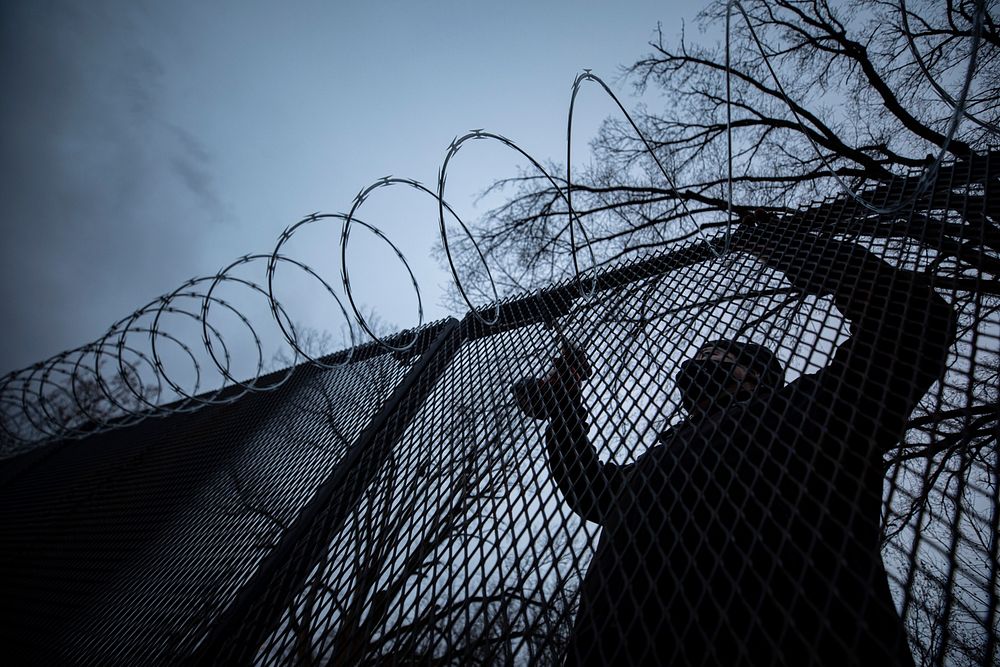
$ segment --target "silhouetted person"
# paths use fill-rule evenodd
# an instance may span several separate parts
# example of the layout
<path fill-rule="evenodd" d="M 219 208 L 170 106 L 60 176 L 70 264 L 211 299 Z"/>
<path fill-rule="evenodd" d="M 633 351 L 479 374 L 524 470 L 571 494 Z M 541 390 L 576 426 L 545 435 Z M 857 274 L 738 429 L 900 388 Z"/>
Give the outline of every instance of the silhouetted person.
<path fill-rule="evenodd" d="M 571 665 L 824 664 L 913 665 L 903 625 L 894 607 L 879 549 L 884 452 L 899 442 L 912 409 L 943 371 L 954 332 L 954 313 L 922 277 L 895 270 L 859 246 L 780 228 L 776 221 L 760 226 L 751 218 L 733 235 L 733 249 L 754 254 L 765 264 L 784 273 L 795 287 L 813 294 L 832 294 L 837 307 L 851 322 L 853 334 L 824 369 L 784 385 L 784 370 L 773 353 L 760 346 L 723 340 L 708 344 L 682 366 L 676 378 L 688 420 L 659 436 L 659 442 L 627 466 L 601 462 L 587 437 L 589 418 L 580 398 L 580 386 L 590 372 L 582 352 L 566 348 L 547 379 L 520 381 L 513 392 L 524 412 L 549 421 L 546 439 L 550 469 L 567 503 L 582 518 L 603 525 L 602 537 L 581 589 L 581 602 L 566 662 Z M 819 337 L 832 347 L 837 332 L 827 329 Z"/>

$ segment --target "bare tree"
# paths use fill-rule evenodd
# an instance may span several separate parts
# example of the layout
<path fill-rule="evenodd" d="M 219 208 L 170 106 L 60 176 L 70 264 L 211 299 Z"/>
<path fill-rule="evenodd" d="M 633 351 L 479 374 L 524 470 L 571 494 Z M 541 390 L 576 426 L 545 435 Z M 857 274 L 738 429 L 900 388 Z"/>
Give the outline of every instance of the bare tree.
<path fill-rule="evenodd" d="M 557 663 L 561 645 L 556 639 L 567 636 L 575 597 L 565 575 L 544 576 L 573 554 L 557 529 L 553 543 L 532 545 L 549 560 L 532 564 L 519 562 L 513 554 L 496 562 L 488 555 L 499 547 L 491 540 L 512 542 L 519 539 L 518 527 L 490 517 L 530 518 L 530 514 L 516 515 L 508 505 L 524 495 L 510 486 L 526 483 L 525 476 L 515 475 L 510 443 L 522 439 L 511 434 L 510 417 L 488 411 L 459 395 L 449 412 L 446 434 L 430 451 L 413 442 L 402 442 L 373 479 L 343 528 L 310 566 L 311 574 L 285 609 L 264 650 L 270 659 L 293 664 L 382 664 L 390 660 L 398 663 L 453 664 L 456 659 L 477 664 L 505 663 L 517 651 L 532 654 L 534 664 Z M 353 439 L 343 408 L 367 403 L 358 392 L 376 385 L 391 388 L 393 364 L 370 360 L 356 365 L 372 367 L 337 370 L 346 375 L 339 383 L 322 382 L 323 372 L 291 400 L 299 417 L 289 421 L 282 431 L 287 448 L 318 449 L 337 460 Z M 226 515 L 246 529 L 252 529 L 253 549 L 263 556 L 287 535 L 296 511 L 296 502 L 260 472 L 259 462 L 227 473 Z M 216 594 L 205 607 L 208 616 L 217 614 L 223 599 Z M 423 586 L 430 592 L 414 598 L 413 591 Z M 469 556 L 470 560 L 453 557 L 456 550 Z M 576 571 L 564 561 L 562 571 Z"/>
<path fill-rule="evenodd" d="M 923 167 L 945 141 L 953 107 L 941 94 L 957 97 L 966 75 L 976 3 L 905 0 L 831 3 L 826 0 L 744 0 L 745 16 L 734 12 L 732 54 L 733 214 L 756 208 L 791 214 L 799 204 L 849 189 L 874 188 L 900 174 Z M 572 185 L 574 209 L 590 238 L 577 250 L 585 255 L 592 250 L 601 264 L 695 235 L 695 220 L 707 229 L 728 221 L 726 70 L 723 45 L 692 44 L 684 30 L 673 40 L 660 28 L 648 54 L 624 70 L 624 75 L 647 100 L 633 115 L 659 161 L 668 169 L 677 188 L 671 187 L 626 119 L 608 119 L 594 142 L 591 164 L 575 171 Z M 542 175 L 528 171 L 492 186 L 511 194 L 480 223 L 476 234 L 503 288 L 510 290 L 532 287 L 569 272 L 569 226 L 564 198 Z M 946 157 L 962 159 L 997 147 L 1000 37 L 994 2 L 986 2 L 975 80 L 967 104 L 968 114 L 945 150 Z M 934 245 L 949 258 L 961 254 L 960 262 L 997 276 L 1000 236 L 995 225 L 996 203 L 986 202 L 990 221 L 975 213 L 960 221 L 915 219 L 907 226 L 873 215 L 868 223 L 871 235 L 901 234 Z M 725 19 L 726 2 L 716 1 L 700 15 L 699 25 L 719 32 Z M 468 247 L 462 269 L 473 275 L 483 270 Z M 982 211 L 984 202 L 971 193 L 966 211 Z M 552 165 L 552 174 L 564 174 L 564 165 Z M 780 79 L 771 78 L 768 61 Z"/>

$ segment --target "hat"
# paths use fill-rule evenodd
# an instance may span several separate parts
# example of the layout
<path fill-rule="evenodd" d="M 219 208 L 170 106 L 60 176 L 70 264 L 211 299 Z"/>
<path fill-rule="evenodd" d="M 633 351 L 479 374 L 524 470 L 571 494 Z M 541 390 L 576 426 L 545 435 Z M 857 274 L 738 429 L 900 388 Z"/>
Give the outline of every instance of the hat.
<path fill-rule="evenodd" d="M 784 368 L 777 356 L 769 348 L 753 343 L 746 343 L 730 340 L 717 340 L 706 343 L 699 348 L 699 352 L 709 348 L 721 349 L 735 356 L 737 362 L 758 374 L 762 384 L 780 389 L 784 382 Z"/>

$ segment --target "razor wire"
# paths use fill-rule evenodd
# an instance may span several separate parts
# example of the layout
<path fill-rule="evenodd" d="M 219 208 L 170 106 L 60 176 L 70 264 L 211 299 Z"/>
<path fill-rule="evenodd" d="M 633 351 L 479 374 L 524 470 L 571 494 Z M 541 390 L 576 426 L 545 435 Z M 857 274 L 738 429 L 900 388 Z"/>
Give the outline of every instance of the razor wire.
<path fill-rule="evenodd" d="M 5 591 L 0 613 L 9 655 L 39 664 L 255 664 L 264 665 L 561 664 L 571 642 L 587 641 L 583 588 L 611 525 L 599 528 L 573 511 L 547 460 L 545 425 L 518 410 L 511 386 L 545 374 L 560 343 L 583 347 L 594 372 L 584 392 L 594 448 L 607 460 L 623 465 L 654 449 L 687 420 L 670 377 L 684 358 L 718 336 L 766 342 L 779 355 L 793 384 L 829 362 L 851 330 L 829 295 L 808 294 L 745 252 L 717 256 L 705 243 L 692 239 L 661 252 L 488 305 L 479 313 L 327 357 L 244 388 L 235 404 L 210 389 L 165 417 L 4 461 L 0 468 L 0 583 Z M 986 665 L 996 656 L 997 543 L 987 531 L 997 518 L 996 386 L 983 387 L 1000 342 L 999 306 L 976 291 L 987 282 L 978 278 L 936 285 L 962 323 L 939 379 L 910 418 L 906 435 L 874 463 L 878 478 L 864 516 L 873 529 L 868 560 L 883 557 L 896 622 L 905 623 L 911 650 L 926 652 L 922 665 L 937 665 L 969 648 Z M 753 608 L 755 593 L 793 582 L 803 563 L 840 563 L 839 572 L 852 577 L 858 560 L 831 560 L 825 540 L 795 538 L 779 532 L 756 535 L 762 549 L 716 577 L 735 583 L 686 596 L 691 608 Z M 776 497 L 746 496 L 751 485 L 799 484 L 797 469 L 738 467 L 762 451 L 748 447 L 737 455 L 661 490 L 701 498 L 726 497 L 749 515 L 770 512 Z M 994 217 L 999 153 L 943 168 L 935 189 L 909 213 Z M 711 519 L 693 515 L 660 530 L 663 506 L 652 502 L 642 521 L 672 544 L 643 554 L 643 581 L 677 578 L 655 564 L 681 551 L 687 566 L 709 561 L 745 539 L 748 531 L 727 533 L 721 547 Z M 763 624 L 785 623 L 784 635 L 770 635 L 771 647 L 803 645 L 815 662 L 829 654 L 866 657 L 863 646 L 809 644 L 809 628 L 797 624 L 837 605 L 843 590 L 835 587 L 800 598 L 802 609 L 766 610 L 747 619 L 720 614 L 732 635 Z M 701 647 L 719 626 L 678 613 L 672 626 L 655 625 L 651 615 L 589 627 L 593 632 L 623 629 L 647 644 L 677 636 Z M 810 230 L 847 222 L 847 238 L 856 238 L 854 221 L 872 219 L 856 201 L 831 197 L 802 209 L 793 221 Z M 872 248 L 903 282 L 934 264 L 920 243 Z M 822 472 L 836 457 L 820 449 L 815 467 L 830 493 L 819 504 L 851 502 L 853 487 Z M 199 293 L 219 294 L 201 283 L 178 291 L 162 309 L 196 311 Z M 639 642 L 622 642 L 593 653 L 601 664 L 624 664 Z M 608 589 L 629 605 L 657 590 L 633 586 Z M 762 424 L 738 406 L 739 421 L 726 433 L 749 433 Z M 229 344 L 216 340 L 212 316 L 202 328 L 224 365 Z M 934 637 L 930 629 L 963 622 L 971 636 Z M 851 405 L 838 411 L 819 433 L 835 431 L 854 414 Z M 119 324 L 147 337 L 152 312 Z M 906 313 L 918 340 L 924 338 L 918 303 Z M 912 175 L 880 193 L 889 200 L 918 178 Z M 920 591 L 938 571 L 936 598 Z M 656 598 L 676 611 L 679 595 Z M 118 351 L 109 343 L 103 352 L 112 366 Z M 726 662 L 706 649 L 706 664 Z M 685 451 L 713 451 L 691 441 Z M 262 266 L 270 255 L 245 260 Z M 743 234 L 729 240 L 745 249 Z M 894 324 L 883 312 L 878 326 Z M 776 562 L 772 547 L 789 558 Z"/>
<path fill-rule="evenodd" d="M 916 188 L 897 202 L 877 206 L 866 200 L 847 185 L 822 153 L 785 90 L 749 15 L 738 0 L 727 0 L 725 21 L 727 173 L 727 210 L 724 232 L 710 239 L 692 212 L 669 170 L 618 97 L 604 81 L 587 69 L 573 80 L 567 121 L 565 182 L 561 185 L 531 154 L 503 135 L 478 129 L 456 138 L 449 146 L 440 168 L 436 192 L 412 179 L 387 176 L 360 190 L 347 214 L 314 213 L 283 230 L 272 253 L 244 255 L 214 275 L 194 278 L 115 323 L 97 340 L 0 378 L 0 428 L 8 454 L 40 442 L 77 437 L 134 423 L 139 420 L 191 411 L 210 404 L 231 404 L 248 393 L 270 390 L 282 384 L 299 361 L 324 368 L 324 362 L 308 354 L 299 343 L 295 328 L 274 292 L 278 265 L 292 266 L 318 282 L 348 323 L 351 350 L 358 342 L 355 326 L 378 344 L 400 353 L 412 347 L 413 341 L 390 344 L 374 332 L 354 295 L 348 266 L 350 231 L 357 224 L 389 246 L 406 270 L 417 301 L 418 329 L 425 323 L 420 287 L 405 256 L 380 228 L 359 220 L 356 215 L 368 197 L 379 189 L 402 184 L 433 198 L 438 202 L 438 233 L 456 290 L 472 314 L 486 325 L 492 321 L 474 305 L 454 261 L 446 224 L 446 213 L 457 222 L 482 265 L 496 304 L 499 295 L 488 262 L 472 231 L 445 200 L 448 164 L 467 141 L 492 140 L 520 154 L 545 178 L 564 203 L 573 275 L 583 291 L 587 269 L 581 270 L 578 254 L 581 247 L 588 250 L 592 266 L 596 265 L 592 242 L 573 208 L 572 135 L 576 99 L 583 82 L 595 82 L 612 99 L 671 188 L 708 251 L 717 258 L 728 255 L 733 224 L 732 70 L 730 56 L 732 12 L 738 10 L 782 98 L 823 164 L 845 194 L 875 214 L 896 214 L 923 195 L 934 179 L 966 109 L 967 99 L 975 72 L 986 1 L 976 0 L 966 74 L 957 100 L 938 90 L 953 109 L 937 158 L 924 167 Z M 222 284 L 240 287 L 264 298 L 285 342 L 295 355 L 289 370 L 267 380 L 262 342 L 252 322 L 231 303 L 214 295 Z M 340 223 L 340 274 L 346 305 L 331 284 L 306 263 L 280 253 L 282 248 L 300 228 L 324 221 Z M 233 314 L 253 340 L 256 368 L 249 379 L 239 379 L 232 373 L 232 360 L 223 335 L 209 317 L 213 307 Z M 201 343 L 212 365 L 205 369 L 190 345 L 160 324 L 166 314 L 176 314 L 201 325 Z M 165 344 L 177 349 L 193 370 L 194 380 L 186 387 L 172 375 L 160 352 Z M 236 269 L 266 261 L 266 285 L 232 275 Z M 203 377 L 211 369 L 225 381 L 216 388 L 203 387 Z M 911 39 L 910 49 L 922 72 L 931 78 Z M 97 389 L 97 400 L 80 390 L 86 384 Z M 905 2 L 899 2 L 903 22 L 907 21 Z M 193 305 L 179 308 L 181 300 Z M 583 241 L 577 244 L 577 229 Z"/>
<path fill-rule="evenodd" d="M 47 664 L 258 664 L 263 665 L 562 664 L 570 645 L 600 631 L 620 630 L 648 644 L 677 637 L 704 648 L 704 663 L 726 662 L 713 650 L 734 634 L 783 623 L 770 648 L 801 644 L 815 663 L 832 654 L 869 658 L 860 644 L 810 644 L 807 623 L 845 612 L 839 587 L 797 597 L 799 608 L 755 608 L 754 591 L 798 585 L 821 563 L 849 580 L 857 564 L 817 535 L 749 531 L 760 547 L 714 580 L 734 582 L 690 594 L 706 571 L 695 567 L 747 542 L 747 532 L 712 533 L 716 516 L 694 515 L 664 526 L 665 504 L 650 503 L 640 525 L 673 541 L 668 548 L 635 551 L 645 577 L 607 591 L 629 604 L 645 598 L 679 611 L 670 626 L 640 616 L 578 627 L 589 572 L 599 572 L 600 541 L 615 528 L 587 521 L 557 485 L 542 421 L 520 412 L 511 388 L 524 379 L 545 380 L 554 347 L 580 346 L 595 371 L 581 395 L 592 420 L 588 434 L 604 460 L 628 465 L 686 428 L 681 401 L 669 380 L 685 356 L 721 335 L 773 345 L 793 384 L 826 365 L 853 332 L 832 297 L 789 284 L 787 273 L 740 253 L 730 202 L 724 233 L 709 237 L 695 216 L 690 242 L 597 271 L 577 260 L 592 239 L 572 209 L 572 171 L 562 184 L 505 136 L 475 129 L 451 142 L 435 189 L 406 178 L 384 177 L 360 191 L 348 213 L 308 215 L 282 232 L 272 253 L 243 256 L 213 275 L 192 280 L 123 318 L 95 342 L 26 369 L 0 391 L 4 414 L 17 414 L 11 431 L 26 442 L 89 437 L 84 446 L 49 447 L 0 465 L 0 570 L 4 577 L 4 625 L 9 654 Z M 1000 341 L 997 304 L 956 251 L 953 271 L 930 286 L 961 317 L 941 372 L 906 423 L 907 433 L 873 463 L 878 473 L 866 519 L 879 529 L 867 556 L 885 564 L 881 583 L 891 588 L 892 620 L 906 624 L 908 646 L 923 667 L 974 654 L 986 665 L 997 658 L 1000 460 L 996 450 L 996 358 Z M 530 160 L 565 203 L 573 270 L 567 279 L 531 294 L 498 298 L 487 259 L 445 197 L 447 169 L 462 145 L 496 141 Z M 399 186 L 437 199 L 439 236 L 468 312 L 465 319 L 380 337 L 352 292 L 350 240 L 369 233 L 398 258 L 410 280 L 423 326 L 421 289 L 402 250 L 382 230 L 358 219 L 373 194 Z M 927 172 L 898 177 L 880 192 L 828 198 L 781 219 L 786 229 L 833 229 L 833 236 L 875 247 L 873 219 L 903 238 L 915 216 L 996 220 L 997 153 L 934 170 L 931 189 L 904 196 Z M 748 490 L 801 482 L 798 468 L 775 459 L 769 468 L 744 465 L 762 449 L 749 447 L 654 492 L 705 499 L 723 494 L 745 516 L 771 512 L 779 499 Z M 339 313 L 375 341 L 366 349 L 350 327 L 351 346 L 339 355 L 313 357 L 277 296 L 287 271 L 319 284 Z M 228 286 L 264 303 L 296 356 L 288 370 L 265 374 L 261 336 L 224 291 Z M 288 250 L 293 237 L 320 224 L 340 230 L 341 290 Z M 484 307 L 474 304 L 449 251 L 448 215 L 472 243 L 496 297 Z M 910 276 L 941 268 L 948 252 L 935 256 L 917 239 L 872 249 L 891 266 L 899 295 Z M 819 505 L 852 503 L 852 480 L 823 475 L 838 457 L 818 450 L 809 472 L 827 484 Z M 234 337 L 223 334 L 219 317 L 236 318 L 242 336 L 255 342 L 257 374 L 242 378 L 233 366 Z M 619 641 L 585 658 L 621 665 L 643 649 Z M 820 437 L 842 427 L 872 402 L 849 406 L 812 431 Z M 168 319 L 195 324 L 212 367 L 168 323 Z M 960 250 L 973 249 L 985 238 L 963 223 L 955 233 Z M 196 371 L 188 385 L 168 359 L 171 348 Z M 748 407 L 728 433 L 762 430 Z M 671 598 L 652 585 L 671 578 L 693 582 Z M 575 93 L 586 80 L 611 89 L 588 71 L 576 78 L 566 134 L 570 142 Z M 795 494 L 783 509 L 812 506 L 816 495 Z M 75 401 L 85 419 L 73 422 L 59 411 Z M 86 394 L 90 386 L 116 411 L 109 415 Z M 660 567 L 680 552 L 683 571 Z M 202 386 L 213 369 L 225 386 Z M 240 271 L 263 268 L 263 278 L 245 278 Z M 903 311 L 919 324 L 920 303 Z M 893 326 L 890 303 L 878 326 Z M 691 440 L 678 457 L 705 448 Z M 568 404 L 554 394 L 550 406 L 564 411 Z M 848 608 L 846 616 L 863 619 L 864 608 Z M 913 325 L 911 342 L 930 333 Z M 885 631 L 864 621 L 857 632 Z"/>

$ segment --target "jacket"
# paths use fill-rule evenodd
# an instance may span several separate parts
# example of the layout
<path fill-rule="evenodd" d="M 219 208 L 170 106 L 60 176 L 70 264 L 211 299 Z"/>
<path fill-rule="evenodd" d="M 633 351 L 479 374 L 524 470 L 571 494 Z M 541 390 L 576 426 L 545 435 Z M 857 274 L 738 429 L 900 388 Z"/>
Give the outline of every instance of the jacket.
<path fill-rule="evenodd" d="M 879 549 L 885 451 L 898 443 L 913 407 L 943 372 L 954 329 L 954 312 L 919 275 L 897 271 L 857 246 L 811 237 L 797 252 L 762 254 L 763 262 L 784 272 L 793 284 L 814 293 L 832 293 L 838 307 L 852 323 L 853 334 L 822 370 L 728 408 L 686 422 L 660 436 L 659 442 L 628 466 L 600 462 L 587 436 L 588 415 L 578 398 L 551 418 L 545 439 L 550 469 L 567 503 L 582 518 L 603 525 L 602 536 L 582 586 L 580 607 L 567 654 L 568 665 L 825 664 L 913 665 L 903 625 L 895 610 Z"/>

